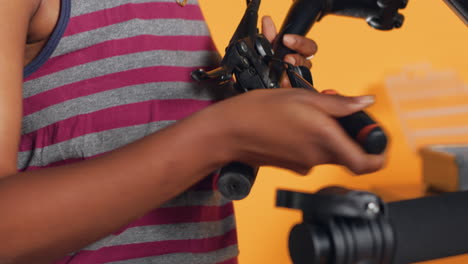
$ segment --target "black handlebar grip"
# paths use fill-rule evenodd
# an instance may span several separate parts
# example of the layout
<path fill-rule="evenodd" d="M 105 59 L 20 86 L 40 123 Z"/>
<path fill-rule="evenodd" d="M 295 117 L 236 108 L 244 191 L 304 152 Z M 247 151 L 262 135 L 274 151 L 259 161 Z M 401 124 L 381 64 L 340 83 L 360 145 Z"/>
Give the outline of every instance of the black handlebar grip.
<path fill-rule="evenodd" d="M 348 116 L 339 118 L 337 119 L 340 124 L 350 137 L 352 137 L 367 153 L 372 154 L 379 154 L 383 153 L 386 148 L 388 140 L 385 133 L 379 125 L 368 115 L 363 111 L 359 111 Z"/>
<path fill-rule="evenodd" d="M 383 130 L 365 111 L 359 111 L 348 116 L 342 117 L 337 119 L 341 126 L 347 133 L 350 137 L 354 139 L 368 154 L 380 154 L 384 152 L 386 148 L 388 141 L 386 134 Z M 335 90 L 325 90 L 321 93 L 328 94 L 338 94 Z"/>
<path fill-rule="evenodd" d="M 252 187 L 257 176 L 258 168 L 254 168 L 249 165 L 243 163 L 237 162 L 232 162 L 221 169 L 216 183 L 217 187 L 220 192 L 226 199 L 233 200 L 240 200 L 244 198 L 249 194 Z"/>

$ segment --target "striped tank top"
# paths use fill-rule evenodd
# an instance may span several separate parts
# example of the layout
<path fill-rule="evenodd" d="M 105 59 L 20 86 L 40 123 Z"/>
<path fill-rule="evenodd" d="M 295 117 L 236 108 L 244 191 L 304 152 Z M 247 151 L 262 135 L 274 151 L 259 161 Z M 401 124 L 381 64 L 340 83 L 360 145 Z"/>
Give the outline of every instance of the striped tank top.
<path fill-rule="evenodd" d="M 223 96 L 218 86 L 194 83 L 190 78 L 190 72 L 201 67 L 215 67 L 219 62 L 219 58 L 200 9 L 196 0 L 189 0 L 185 7 L 181 7 L 173 0 L 62 0 L 58 23 L 43 50 L 24 70 L 22 134 L 18 156 L 18 170 L 25 171 L 55 166 L 93 158 L 120 147 L 152 133 L 207 106 Z M 168 263 L 232 264 L 237 262 L 238 249 L 232 203 L 224 199 L 212 186 L 212 178 L 208 177 L 184 193 L 116 232 L 78 251 L 72 253 L 56 263 L 87 264 L 108 263 L 121 264 L 156 263 L 161 264 Z"/>

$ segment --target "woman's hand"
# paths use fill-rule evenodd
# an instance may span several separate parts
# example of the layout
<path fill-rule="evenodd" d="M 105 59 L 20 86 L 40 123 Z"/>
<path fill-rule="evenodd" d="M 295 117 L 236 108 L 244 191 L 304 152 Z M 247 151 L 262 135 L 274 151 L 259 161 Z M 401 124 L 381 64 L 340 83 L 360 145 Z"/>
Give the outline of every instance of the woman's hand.
<path fill-rule="evenodd" d="M 360 146 L 350 138 L 338 123 L 335 118 L 349 115 L 365 108 L 373 103 L 373 96 L 351 97 L 321 94 L 301 89 L 259 89 L 242 94 L 220 102 L 196 114 L 192 118 L 205 126 L 218 131 L 215 141 L 223 141 L 223 153 L 232 161 L 239 161 L 254 166 L 266 165 L 280 167 L 291 170 L 303 175 L 307 174 L 312 167 L 321 164 L 338 164 L 346 167 L 356 174 L 361 174 L 373 172 L 383 167 L 384 155 L 370 155 L 364 152 Z"/>
<path fill-rule="evenodd" d="M 292 54 L 287 54 L 283 60 L 295 66 L 304 66 L 310 69 L 312 66 L 310 59 L 314 56 L 317 51 L 317 44 L 313 40 L 300 35 L 290 34 L 286 34 L 283 38 L 283 44 L 288 48 L 298 53 Z M 273 21 L 270 16 L 266 16 L 262 18 L 262 32 L 265 37 L 271 42 L 273 42 L 277 35 L 277 31 Z M 283 78 L 281 83 L 281 87 L 289 87 L 291 86 L 287 78 Z"/>

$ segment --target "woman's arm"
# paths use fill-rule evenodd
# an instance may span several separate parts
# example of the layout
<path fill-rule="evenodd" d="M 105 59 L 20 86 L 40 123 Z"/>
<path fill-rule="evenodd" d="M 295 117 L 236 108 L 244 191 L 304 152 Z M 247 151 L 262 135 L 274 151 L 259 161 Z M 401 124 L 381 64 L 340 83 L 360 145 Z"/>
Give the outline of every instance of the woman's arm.
<path fill-rule="evenodd" d="M 382 166 L 383 156 L 368 155 L 345 134 L 333 117 L 347 115 L 369 105 L 368 97 L 352 98 L 324 95 L 299 89 L 278 89 L 254 91 L 220 102 L 154 134 L 98 158 L 64 166 L 8 175 L 0 181 L 0 237 L 8 239 L 8 243 L 0 243 L 0 263 L 27 263 L 45 263 L 81 248 L 115 231 L 179 194 L 216 169 L 231 161 L 236 160 L 255 166 L 268 165 L 282 167 L 305 175 L 314 165 L 328 163 L 341 164 L 360 174 L 375 171 Z"/>
<path fill-rule="evenodd" d="M 1 38 L 0 45 L 0 147 L 0 176 L 16 172 L 16 155 L 19 143 L 22 111 L 22 95 L 21 90 L 22 84 L 23 64 L 24 52 L 29 21 L 38 7 L 39 1 L 17 0 L 19 1 L 0 1 L 0 34 Z"/>
<path fill-rule="evenodd" d="M 77 250 L 111 233 L 179 194 L 198 181 L 227 162 L 226 148 L 214 123 L 194 121 L 188 119 L 111 153 L 98 158 L 70 165 L 10 175 L 0 181 L 0 237 L 8 239 L 8 243 L 0 243 L 0 257 L 14 259 L 13 263 L 45 263 L 72 251 Z"/>

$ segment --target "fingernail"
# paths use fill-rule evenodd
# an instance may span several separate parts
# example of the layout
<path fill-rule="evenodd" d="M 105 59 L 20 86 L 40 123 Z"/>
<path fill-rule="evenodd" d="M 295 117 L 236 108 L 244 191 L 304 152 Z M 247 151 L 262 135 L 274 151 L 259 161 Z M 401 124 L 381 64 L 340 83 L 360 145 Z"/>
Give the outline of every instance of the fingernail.
<path fill-rule="evenodd" d="M 357 103 L 363 105 L 370 105 L 374 103 L 375 103 L 375 96 L 371 95 L 365 95 L 367 96 L 362 96 L 356 97 Z"/>
<path fill-rule="evenodd" d="M 284 35 L 283 40 L 284 44 L 288 46 L 291 46 L 295 44 L 296 40 L 295 38 L 290 35 Z"/>

